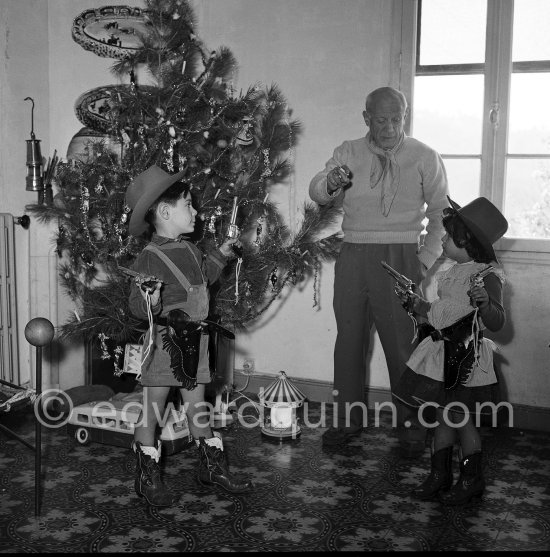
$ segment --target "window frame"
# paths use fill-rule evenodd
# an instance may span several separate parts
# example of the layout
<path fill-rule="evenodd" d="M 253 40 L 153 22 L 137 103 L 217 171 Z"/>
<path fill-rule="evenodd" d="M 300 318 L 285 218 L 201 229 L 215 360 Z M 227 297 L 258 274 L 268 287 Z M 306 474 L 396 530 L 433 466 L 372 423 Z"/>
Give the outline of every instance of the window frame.
<path fill-rule="evenodd" d="M 421 36 L 420 21 L 421 0 L 394 0 L 392 16 L 394 30 L 391 48 L 391 65 L 392 85 L 404 92 L 412 106 L 414 106 L 414 81 L 416 76 L 485 74 L 481 155 L 441 154 L 444 159 L 481 158 L 480 195 L 485 196 L 502 210 L 504 204 L 506 164 L 509 159 L 541 158 L 550 160 L 550 154 L 516 154 L 507 152 L 508 124 L 511 79 L 513 73 L 550 72 L 550 60 L 512 62 L 512 45 L 514 0 L 487 0 L 487 14 L 485 63 L 437 65 L 421 65 L 419 48 Z M 500 251 L 539 252 L 550 253 L 550 239 L 510 238 L 505 236 L 494 245 Z M 405 128 L 407 134 L 411 134 L 413 113 L 411 109 Z"/>

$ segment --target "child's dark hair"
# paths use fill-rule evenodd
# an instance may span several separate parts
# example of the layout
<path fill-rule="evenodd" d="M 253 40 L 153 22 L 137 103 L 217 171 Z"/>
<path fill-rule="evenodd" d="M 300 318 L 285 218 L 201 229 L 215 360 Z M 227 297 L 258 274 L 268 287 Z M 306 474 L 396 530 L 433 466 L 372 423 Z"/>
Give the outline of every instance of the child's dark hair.
<path fill-rule="evenodd" d="M 144 216 L 144 220 L 148 223 L 150 232 L 156 231 L 156 210 L 160 202 L 164 202 L 174 206 L 180 198 L 185 197 L 190 191 L 190 184 L 182 181 L 177 181 L 164 191 L 153 203 L 149 208 Z"/>
<path fill-rule="evenodd" d="M 461 219 L 457 212 L 452 208 L 445 208 L 443 214 L 442 223 L 446 231 L 453 240 L 456 246 L 460 248 L 464 248 L 468 254 L 475 262 L 484 263 L 490 263 L 493 258 L 487 252 Z"/>

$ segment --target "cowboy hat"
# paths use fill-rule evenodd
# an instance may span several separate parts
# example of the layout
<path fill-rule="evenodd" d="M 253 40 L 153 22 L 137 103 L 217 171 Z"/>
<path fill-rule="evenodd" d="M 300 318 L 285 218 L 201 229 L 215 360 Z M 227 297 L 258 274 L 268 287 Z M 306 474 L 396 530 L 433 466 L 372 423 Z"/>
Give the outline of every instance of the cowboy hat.
<path fill-rule="evenodd" d="M 175 174 L 169 174 L 154 164 L 149 168 L 134 178 L 126 192 L 126 203 L 132 211 L 129 224 L 129 233 L 135 236 L 142 234 L 147 228 L 147 224 L 144 219 L 144 217 L 153 202 L 173 184 L 182 178 L 186 171 L 183 170 Z"/>
<path fill-rule="evenodd" d="M 494 261 L 498 261 L 492 245 L 505 234 L 508 228 L 508 223 L 506 219 L 502 214 L 487 198 L 483 197 L 477 198 L 463 207 L 461 207 L 447 196 L 448 200 L 458 216 Z"/>

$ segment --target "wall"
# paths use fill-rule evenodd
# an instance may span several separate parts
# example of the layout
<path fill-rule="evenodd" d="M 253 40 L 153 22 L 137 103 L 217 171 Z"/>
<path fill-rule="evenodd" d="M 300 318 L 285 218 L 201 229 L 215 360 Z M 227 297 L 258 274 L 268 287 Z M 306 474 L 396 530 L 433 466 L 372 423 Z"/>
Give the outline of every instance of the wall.
<path fill-rule="evenodd" d="M 0 211 L 19 217 L 24 214 L 26 204 L 36 202 L 37 194 L 25 190 L 26 163 L 26 140 L 30 140 L 32 103 L 23 99 L 30 96 L 34 101 L 34 130 L 36 138 L 41 140 L 40 146 L 43 155 L 47 156 L 50 151 L 49 133 L 50 111 L 49 67 L 50 61 L 48 47 L 49 28 L 48 23 L 48 2 L 29 0 L 24 2 L 4 1 L 0 3 L 0 119 Z M 57 321 L 56 311 L 57 285 L 55 264 L 50 266 L 51 241 L 48 234 L 44 234 L 44 228 L 33 219 L 28 230 L 15 226 L 19 343 L 21 384 L 33 379 L 35 350 L 25 341 L 24 330 L 27 322 L 34 317 L 46 317 L 55 325 Z M 57 381 L 57 362 L 47 347 L 44 351 L 43 372 L 46 384 Z"/>
<path fill-rule="evenodd" d="M 240 67 L 235 87 L 244 89 L 256 82 L 279 85 L 296 117 L 303 123 L 303 133 L 293 153 L 295 169 L 290 186 L 275 187 L 274 196 L 293 231 L 299 226 L 301 205 L 307 198 L 308 182 L 330 156 L 334 147 L 344 140 L 365 134 L 361 113 L 367 90 L 395 81 L 395 52 L 391 50 L 393 1 L 378 0 L 195 0 L 198 25 L 197 34 L 213 49 L 225 45 L 233 51 Z M 21 214 L 25 204 L 34 201 L 34 195 L 24 191 L 25 140 L 29 137 L 29 106 L 21 100 L 29 94 L 36 100 L 35 128 L 46 156 L 55 148 L 64 156 L 70 139 L 82 127 L 74 113 L 74 102 L 86 90 L 116 82 L 109 70 L 113 60 L 100 58 L 76 44 L 70 34 L 73 19 L 83 10 L 110 4 L 100 0 L 4 0 L 0 2 L 3 77 L 0 87 L 2 149 L 0 163 L 0 201 L 10 212 Z M 322 266 L 316 296 L 319 307 L 314 307 L 314 280 L 286 292 L 261 321 L 250 326 L 248 333 L 240 335 L 236 344 L 235 367 L 241 369 L 244 358 L 253 358 L 260 376 L 269 378 L 280 370 L 312 387 L 319 383 L 330 389 L 335 324 L 332 309 L 332 263 Z M 547 379 L 550 363 L 548 316 L 550 312 L 550 259 L 544 254 L 500 253 L 508 273 L 507 298 L 510 324 L 494 337 L 501 349 L 502 373 L 510 401 L 522 407 L 550 409 L 550 383 Z M 20 280 L 29 282 L 29 316 L 39 308 L 62 324 L 74 306 L 53 285 L 41 259 L 51 262 L 51 231 L 33 222 L 28 248 L 21 247 L 22 262 L 27 249 L 34 274 Z M 82 347 L 63 347 L 59 369 L 51 372 L 50 381 L 66 389 L 84 381 Z M 371 366 L 368 382 L 372 390 L 386 391 L 390 383 L 378 340 L 370 356 Z M 236 375 L 237 389 L 244 385 L 244 376 Z M 125 4 L 142 7 L 141 1 L 129 0 Z M 46 297 L 59 299 L 58 307 Z"/>

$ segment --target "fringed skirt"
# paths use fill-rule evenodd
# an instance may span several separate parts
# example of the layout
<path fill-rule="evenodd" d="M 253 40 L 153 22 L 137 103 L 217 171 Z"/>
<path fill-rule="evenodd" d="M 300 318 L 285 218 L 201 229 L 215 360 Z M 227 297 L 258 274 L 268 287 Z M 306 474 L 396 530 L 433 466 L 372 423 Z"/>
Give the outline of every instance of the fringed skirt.
<path fill-rule="evenodd" d="M 472 387 L 458 384 L 454 389 L 446 390 L 443 382 L 417 373 L 407 367 L 393 393 L 396 398 L 411 407 L 418 408 L 422 407 L 423 417 L 428 422 L 434 422 L 436 408 L 443 409 L 447 408 L 450 412 L 462 414 L 467 412 L 471 415 L 477 415 L 485 418 L 496 413 L 498 404 L 503 401 L 498 383 Z"/>

